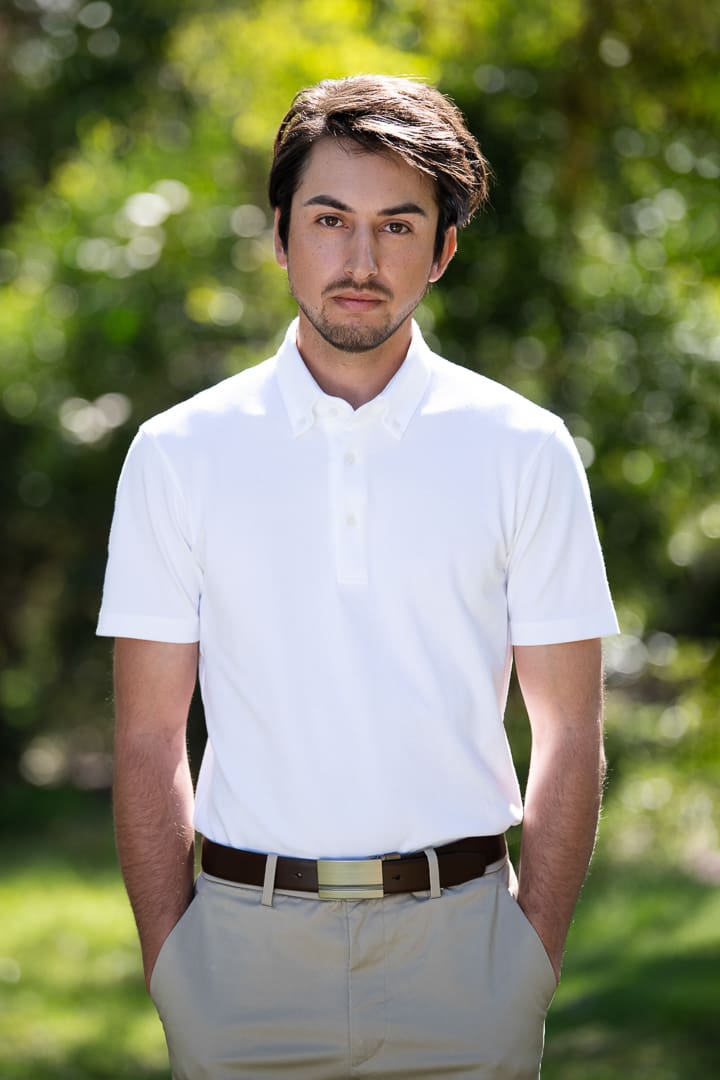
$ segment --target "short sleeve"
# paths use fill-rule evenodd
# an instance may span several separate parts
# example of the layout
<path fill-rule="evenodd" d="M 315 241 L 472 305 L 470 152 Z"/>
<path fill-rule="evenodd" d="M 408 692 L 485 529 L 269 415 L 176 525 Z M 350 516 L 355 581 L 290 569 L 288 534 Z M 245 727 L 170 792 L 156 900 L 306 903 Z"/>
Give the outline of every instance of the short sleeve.
<path fill-rule="evenodd" d="M 519 491 L 514 536 L 508 565 L 507 592 L 511 640 L 514 645 L 552 644 L 616 634 L 618 630 L 593 514 L 589 489 L 583 466 L 569 432 L 561 423 L 545 440 L 529 465 Z"/>
<path fill-rule="evenodd" d="M 193 550 L 191 524 L 181 486 L 170 463 L 151 435 L 141 429 L 130 447 L 119 481 L 111 530 L 103 596 L 97 631 L 98 635 L 136 638 L 177 643 L 189 643 L 199 640 L 199 610 L 203 573 Z"/>

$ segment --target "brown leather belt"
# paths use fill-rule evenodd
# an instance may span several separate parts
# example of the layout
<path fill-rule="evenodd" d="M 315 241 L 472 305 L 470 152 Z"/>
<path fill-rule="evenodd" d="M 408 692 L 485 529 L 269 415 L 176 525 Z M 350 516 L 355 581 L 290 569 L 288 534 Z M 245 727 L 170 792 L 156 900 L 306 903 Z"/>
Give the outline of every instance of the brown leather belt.
<path fill-rule="evenodd" d="M 274 888 L 294 891 L 317 892 L 320 899 L 356 899 L 377 898 L 388 894 L 426 891 L 430 889 L 430 874 L 428 857 L 421 851 L 402 855 L 394 854 L 365 859 L 349 860 L 315 860 L 278 856 L 274 879 Z M 504 834 L 491 836 L 463 838 L 436 848 L 441 888 L 458 885 L 482 876 L 488 865 L 505 857 L 507 850 Z M 264 886 L 267 855 L 228 847 L 203 838 L 202 847 L 202 870 L 210 875 L 237 883 Z"/>

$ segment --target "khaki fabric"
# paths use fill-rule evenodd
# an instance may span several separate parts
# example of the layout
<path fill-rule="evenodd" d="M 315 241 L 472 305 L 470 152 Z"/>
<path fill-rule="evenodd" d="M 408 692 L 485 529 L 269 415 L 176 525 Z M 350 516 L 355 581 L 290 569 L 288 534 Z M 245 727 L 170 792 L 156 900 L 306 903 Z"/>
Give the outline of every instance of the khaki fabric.
<path fill-rule="evenodd" d="M 438 899 L 422 892 L 361 901 L 320 901 L 316 896 L 274 890 L 271 907 L 262 903 L 262 890 L 200 875 L 194 900 L 162 948 L 151 980 L 151 993 L 165 1028 L 174 1080 L 272 1080 L 289 1077 L 307 1080 L 348 1080 L 356 1077 L 412 1080 L 461 1076 L 489 1080 L 535 1080 L 539 1076 L 546 1013 L 555 989 L 554 972 L 542 944 L 512 895 L 514 875 L 507 862 L 495 865 L 483 878 L 444 890 Z"/>

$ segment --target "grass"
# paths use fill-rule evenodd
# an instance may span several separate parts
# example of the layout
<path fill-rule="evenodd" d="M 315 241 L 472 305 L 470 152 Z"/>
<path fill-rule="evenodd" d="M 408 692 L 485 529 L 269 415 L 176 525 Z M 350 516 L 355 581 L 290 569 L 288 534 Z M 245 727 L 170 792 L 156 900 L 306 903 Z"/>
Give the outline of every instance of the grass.
<path fill-rule="evenodd" d="M 718 1037 L 718 1002 L 720 998 L 720 893 L 716 887 L 692 880 L 667 868 L 640 864 L 633 866 L 614 865 L 600 853 L 580 906 L 569 941 L 566 971 L 548 1020 L 544 1080 L 693 1080 L 709 1080 L 720 1075 L 720 1041 Z"/>
<path fill-rule="evenodd" d="M 133 921 L 115 864 L 108 806 L 88 799 L 82 815 L 60 816 L 43 837 L 25 837 L 3 845 L 3 878 L 0 887 L 0 917 L 5 930 L 0 941 L 0 1080 L 70 1080 L 132 1078 L 136 1080 L 157 1080 L 169 1076 L 161 1027 L 144 994 Z"/>
<path fill-rule="evenodd" d="M 120 1080 L 158 1080 L 169 1076 L 160 1024 L 143 990 L 134 926 L 114 861 L 109 812 L 106 802 L 84 797 L 56 810 L 52 824 L 0 844 L 3 869 L 0 896 L 0 1080 Z M 665 867 L 642 862 L 615 864 L 609 854 L 612 844 L 602 843 L 571 934 L 564 977 L 549 1017 L 543 1080 L 709 1080 L 720 1075 L 718 1027 L 720 990 L 720 890 Z"/>

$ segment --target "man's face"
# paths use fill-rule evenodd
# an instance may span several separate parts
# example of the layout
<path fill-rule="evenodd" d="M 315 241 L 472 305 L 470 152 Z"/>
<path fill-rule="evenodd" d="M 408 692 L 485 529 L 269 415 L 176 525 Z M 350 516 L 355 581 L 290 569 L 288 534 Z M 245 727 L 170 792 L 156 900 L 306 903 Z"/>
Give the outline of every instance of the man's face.
<path fill-rule="evenodd" d="M 456 229 L 449 229 L 439 258 L 434 257 L 438 210 L 432 181 L 392 153 L 367 153 L 350 142 L 325 138 L 314 145 L 292 201 L 287 251 L 283 250 L 276 232 L 275 248 L 277 260 L 288 272 L 290 288 L 300 308 L 301 332 L 306 339 L 314 331 L 326 342 L 343 352 L 358 353 L 376 349 L 404 327 L 409 332 L 409 319 L 426 292 L 429 283 L 439 280 L 455 250 Z"/>

